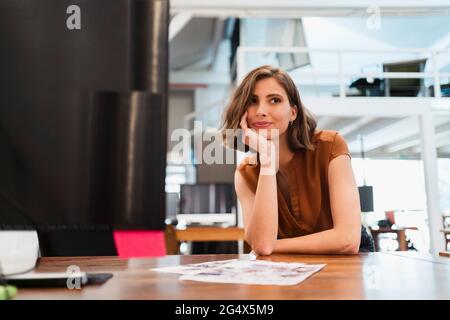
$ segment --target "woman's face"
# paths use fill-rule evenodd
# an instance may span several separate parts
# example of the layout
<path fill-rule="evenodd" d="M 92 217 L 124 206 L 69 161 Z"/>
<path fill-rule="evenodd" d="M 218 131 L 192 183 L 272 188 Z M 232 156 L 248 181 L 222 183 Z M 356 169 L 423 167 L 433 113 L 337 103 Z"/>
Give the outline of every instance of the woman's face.
<path fill-rule="evenodd" d="M 268 139 L 271 139 L 276 136 L 281 136 L 286 132 L 289 125 L 289 122 L 295 120 L 297 113 L 297 108 L 290 105 L 286 91 L 278 82 L 275 78 L 266 78 L 257 81 L 251 98 L 251 102 L 247 109 L 248 113 L 247 118 L 248 127 L 257 131 Z"/>

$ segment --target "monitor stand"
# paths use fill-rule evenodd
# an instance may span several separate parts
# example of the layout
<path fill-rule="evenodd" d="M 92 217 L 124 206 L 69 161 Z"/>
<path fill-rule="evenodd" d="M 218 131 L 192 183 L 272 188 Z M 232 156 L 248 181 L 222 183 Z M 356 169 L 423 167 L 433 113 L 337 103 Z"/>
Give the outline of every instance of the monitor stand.
<path fill-rule="evenodd" d="M 39 243 L 38 236 L 36 231 L 0 231 L 0 274 L 7 275 L 22 273 L 33 270 L 36 265 L 37 260 L 39 256 Z"/>

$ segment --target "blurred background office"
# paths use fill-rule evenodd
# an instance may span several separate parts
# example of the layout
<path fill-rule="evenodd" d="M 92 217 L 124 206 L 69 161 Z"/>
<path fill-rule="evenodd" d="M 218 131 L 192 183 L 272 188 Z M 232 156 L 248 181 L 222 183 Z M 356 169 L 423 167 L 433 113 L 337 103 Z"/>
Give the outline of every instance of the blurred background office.
<path fill-rule="evenodd" d="M 321 1 L 321 6 L 305 1 L 248 1 L 171 1 L 169 36 L 170 55 L 169 59 L 170 81 L 168 139 L 177 127 L 194 131 L 194 121 L 202 121 L 202 133 L 217 133 L 223 111 L 234 87 L 248 71 L 262 64 L 271 64 L 288 70 L 298 87 L 305 106 L 316 114 L 319 128 L 339 131 L 346 139 L 352 155 L 352 164 L 360 191 L 363 223 L 375 236 L 378 251 L 411 250 L 425 251 L 450 250 L 446 241 L 450 211 L 450 7 L 447 1 L 430 0 L 420 6 L 414 1 L 392 1 L 379 3 L 368 1 Z M 179 164 L 180 153 L 170 151 L 175 142 L 168 141 L 166 182 L 168 223 L 178 223 L 178 227 L 209 225 L 242 227 L 239 205 L 234 212 L 228 205 L 215 212 L 194 206 L 183 199 L 185 193 L 190 192 L 193 201 L 213 209 L 219 198 L 232 191 L 234 165 Z M 193 252 L 190 242 L 182 243 L 181 252 Z M 216 252 L 217 247 L 203 247 L 204 252 Z M 193 143 L 192 159 L 197 155 Z M 232 250 L 223 246 L 220 250 Z"/>

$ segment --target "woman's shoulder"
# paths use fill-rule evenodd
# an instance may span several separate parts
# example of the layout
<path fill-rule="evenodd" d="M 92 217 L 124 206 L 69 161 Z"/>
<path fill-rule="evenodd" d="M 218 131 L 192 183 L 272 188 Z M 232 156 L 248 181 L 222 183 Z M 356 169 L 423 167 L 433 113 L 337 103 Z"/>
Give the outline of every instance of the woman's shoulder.
<path fill-rule="evenodd" d="M 351 158 L 347 143 L 342 135 L 338 131 L 330 130 L 317 130 L 314 135 L 314 139 L 313 140 L 316 145 L 315 151 L 322 153 L 330 156 L 325 156 L 329 161 L 342 154 L 346 154 Z"/>
<path fill-rule="evenodd" d="M 333 143 L 336 139 L 337 136 L 340 135 L 338 131 L 330 130 L 329 130 L 320 129 L 316 130 L 313 137 L 313 141 L 314 141 L 318 143 Z"/>

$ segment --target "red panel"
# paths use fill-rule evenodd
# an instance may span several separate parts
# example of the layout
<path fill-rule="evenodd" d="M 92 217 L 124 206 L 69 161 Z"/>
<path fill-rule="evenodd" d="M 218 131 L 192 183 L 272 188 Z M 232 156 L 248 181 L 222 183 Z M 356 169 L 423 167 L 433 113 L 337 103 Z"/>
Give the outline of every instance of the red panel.
<path fill-rule="evenodd" d="M 114 238 L 116 247 L 119 257 L 123 258 L 144 257 L 164 256 L 166 253 L 165 241 L 164 236 L 164 231 L 154 230 L 116 230 L 114 233 Z"/>

